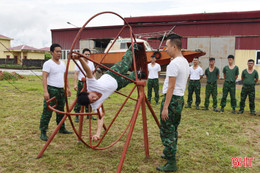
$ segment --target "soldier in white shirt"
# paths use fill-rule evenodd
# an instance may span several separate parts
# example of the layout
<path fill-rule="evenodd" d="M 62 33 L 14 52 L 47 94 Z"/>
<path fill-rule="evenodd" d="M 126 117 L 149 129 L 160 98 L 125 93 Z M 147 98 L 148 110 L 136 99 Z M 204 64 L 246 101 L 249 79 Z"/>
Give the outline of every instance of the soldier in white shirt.
<path fill-rule="evenodd" d="M 183 108 L 184 102 L 184 94 L 189 74 L 189 65 L 187 61 L 183 56 L 181 52 L 181 47 L 182 45 L 180 37 L 172 35 L 167 39 L 166 44 L 167 52 L 169 56 L 173 58 L 173 59 L 167 67 L 166 78 L 163 87 L 164 98 L 163 98 L 161 106 L 161 118 L 160 120 L 161 124 L 160 131 L 160 135 L 164 148 L 162 157 L 168 161 L 164 166 L 157 167 L 156 169 L 160 171 L 168 172 L 172 172 L 177 171 L 176 158 L 177 145 L 178 133 L 177 129 L 181 119 L 181 113 Z"/>
<path fill-rule="evenodd" d="M 83 82 L 81 81 L 84 76 L 82 72 L 80 70 L 77 65 L 75 65 L 74 80 L 74 90 L 77 91 L 77 96 L 80 93 L 83 87 Z M 92 74 L 95 69 L 94 63 L 85 59 L 84 59 L 90 68 Z M 91 52 L 88 48 L 84 48 L 82 52 L 85 56 L 89 57 L 91 53 Z M 77 113 L 81 112 L 80 111 L 81 106 L 77 103 L 76 104 L 74 108 L 74 111 Z M 75 118 L 75 122 L 79 122 L 79 117 L 78 114 Z M 86 112 L 91 112 L 91 107 L 89 111 L 89 107 L 86 107 Z M 83 68 L 81 64 L 79 62 L 78 64 L 83 71 Z M 90 117 L 94 120 L 96 120 L 96 118 L 92 116 Z"/>
<path fill-rule="evenodd" d="M 49 110 L 47 106 L 46 100 L 47 100 L 53 97 L 56 97 L 57 105 L 56 109 L 62 111 L 64 111 L 65 100 L 64 85 L 64 76 L 66 68 L 64 62 L 60 60 L 61 56 L 61 46 L 58 44 L 52 44 L 50 48 L 51 54 L 52 54 L 52 58 L 43 64 L 42 75 L 44 94 L 44 98 L 43 111 L 40 122 L 40 128 L 41 132 L 40 139 L 44 141 L 48 141 L 48 137 L 46 133 L 48 129 L 48 125 L 50 120 L 52 116 L 52 110 Z M 63 123 L 59 131 L 59 133 L 68 134 L 72 133 L 65 128 L 65 123 Z M 57 126 L 62 119 L 64 115 L 62 114 L 56 113 L 56 118 Z M 68 90 L 68 96 L 70 97 L 71 94 L 70 89 L 69 82 L 67 86 Z M 52 106 L 55 104 L 53 100 L 50 104 Z"/>
<path fill-rule="evenodd" d="M 200 80 L 203 76 L 203 69 L 198 65 L 199 61 L 199 59 L 198 57 L 194 57 L 193 60 L 193 66 L 190 67 L 190 77 L 188 89 L 188 95 L 187 106 L 184 108 L 191 108 L 192 100 L 192 96 L 194 91 L 195 91 L 196 99 L 196 103 L 195 101 L 196 107 L 196 109 L 199 110 L 199 106 L 201 102 L 200 93 L 201 85 Z"/>
<path fill-rule="evenodd" d="M 155 100 L 157 105 L 158 105 L 159 97 L 159 81 L 158 79 L 160 74 L 161 68 L 161 66 L 157 63 L 156 62 L 156 58 L 155 56 L 151 56 L 151 63 L 148 64 L 148 80 L 147 84 L 148 88 L 147 90 L 148 100 L 151 104 L 152 90 L 154 87 L 155 96 Z"/>

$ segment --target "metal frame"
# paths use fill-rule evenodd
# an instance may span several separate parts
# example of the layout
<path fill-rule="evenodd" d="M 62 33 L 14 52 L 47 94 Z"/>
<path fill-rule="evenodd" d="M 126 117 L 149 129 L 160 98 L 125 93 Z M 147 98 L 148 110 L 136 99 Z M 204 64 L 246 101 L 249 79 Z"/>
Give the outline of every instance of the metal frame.
<path fill-rule="evenodd" d="M 67 63 L 65 75 L 65 94 L 66 112 L 58 111 L 60 110 L 55 109 L 55 104 L 52 108 L 49 104 L 51 100 L 52 101 L 56 99 L 55 97 L 51 98 L 47 102 L 49 109 L 59 113 L 63 114 L 64 116 L 38 155 L 37 158 L 40 158 L 57 133 L 64 121 L 68 118 L 75 133 L 79 140 L 88 147 L 97 150 L 103 150 L 111 147 L 117 143 L 122 137 L 126 132 L 129 127 L 130 127 L 124 147 L 118 167 L 116 172 L 121 172 L 122 168 L 125 158 L 126 154 L 132 135 L 138 115 L 141 106 L 142 110 L 143 130 L 144 136 L 145 156 L 149 158 L 148 130 L 147 132 L 146 104 L 147 105 L 155 121 L 160 129 L 160 124 L 147 98 L 146 99 L 144 88 L 147 82 L 142 81 L 137 78 L 137 71 L 136 66 L 135 53 L 133 53 L 133 63 L 136 80 L 135 82 L 131 79 L 114 71 L 107 67 L 101 64 L 104 59 L 109 51 L 105 54 L 100 63 L 86 57 L 82 54 L 77 52 L 73 52 L 74 47 L 77 41 L 79 41 L 80 35 L 83 30 L 90 21 L 96 17 L 102 14 L 113 14 L 121 18 L 125 23 L 125 24 L 120 31 L 109 49 L 112 47 L 114 43 L 125 28 L 129 27 L 132 48 L 132 52 L 134 52 L 133 42 L 136 42 L 131 26 L 119 15 L 117 13 L 106 11 L 97 14 L 90 18 L 82 27 L 75 38 L 72 44 L 70 51 L 69 57 Z M 102 116 L 98 110 L 97 113 L 84 113 L 84 106 L 81 106 L 81 113 L 71 113 L 76 103 L 77 99 L 75 99 L 70 107 L 68 106 L 67 92 L 68 72 L 70 60 L 71 58 L 79 68 L 82 73 L 86 76 L 84 72 L 79 66 L 76 61 L 72 57 L 72 53 L 77 54 L 97 64 L 96 69 L 100 66 L 110 71 L 127 79 L 132 81 L 135 85 L 128 95 L 123 94 L 117 91 L 117 93 L 127 98 L 125 100 L 108 127 L 104 126 L 105 132 L 96 145 L 92 145 L 91 138 L 91 118 L 89 118 L 89 144 L 86 143 L 82 138 L 83 116 L 97 115 L 99 119 Z M 123 132 L 118 139 L 108 146 L 102 148 L 98 148 L 98 147 L 108 132 L 110 128 L 129 99 L 136 101 L 135 108 L 133 114 L 129 123 Z M 73 115 L 80 115 L 79 130 L 77 131 L 74 125 L 71 116 Z M 131 98 L 132 94 L 137 87 L 138 97 L 137 99 Z M 86 83 L 83 79 L 84 83 L 82 91 L 86 91 Z M 103 112 L 105 111 L 103 105 L 99 105 Z"/>

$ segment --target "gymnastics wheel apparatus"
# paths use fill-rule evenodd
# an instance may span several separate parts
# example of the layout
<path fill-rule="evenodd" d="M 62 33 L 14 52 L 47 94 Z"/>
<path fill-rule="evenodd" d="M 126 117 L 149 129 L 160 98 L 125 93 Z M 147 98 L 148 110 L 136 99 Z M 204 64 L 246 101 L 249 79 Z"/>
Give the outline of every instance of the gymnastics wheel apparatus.
<path fill-rule="evenodd" d="M 117 172 L 121 172 L 122 168 L 125 158 L 126 154 L 132 135 L 136 122 L 140 108 L 142 108 L 142 118 L 144 139 L 145 155 L 148 159 L 149 153 L 148 134 L 147 127 L 146 106 L 148 107 L 158 127 L 160 128 L 160 124 L 145 94 L 144 88 L 146 84 L 146 82 L 142 80 L 138 79 L 137 70 L 138 69 L 147 74 L 147 59 L 143 43 L 137 43 L 133 32 L 132 28 L 125 19 L 118 14 L 110 11 L 106 11 L 97 14 L 91 17 L 82 27 L 78 32 L 72 44 L 69 55 L 66 67 L 65 76 L 65 96 L 66 112 L 60 111 L 55 108 L 57 104 L 55 97 L 54 97 L 46 101 L 49 109 L 64 115 L 62 119 L 53 132 L 36 158 L 41 158 L 41 157 L 55 136 L 58 132 L 61 126 L 65 121 L 68 117 L 73 130 L 77 136 L 78 140 L 88 147 L 95 150 L 104 150 L 109 148 L 116 144 L 123 136 L 129 128 L 127 137 L 124 146 L 120 161 L 118 165 Z M 68 72 L 70 60 L 72 59 L 79 69 L 84 75 L 86 78 L 86 75 L 72 56 L 72 54 L 75 54 L 85 58 L 90 61 L 96 64 L 95 72 L 98 67 L 101 67 L 112 72 L 133 82 L 134 86 L 128 95 L 115 91 L 117 93 L 127 98 L 125 100 L 122 104 L 115 116 L 107 127 L 103 125 L 105 132 L 95 146 L 93 145 L 91 139 L 91 120 L 90 115 L 96 115 L 100 119 L 102 115 L 99 110 L 102 109 L 102 112 L 106 113 L 102 104 L 96 112 L 92 112 L 84 113 L 84 106 L 81 106 L 81 110 L 80 113 L 71 113 L 77 101 L 77 97 L 73 102 L 71 106 L 69 106 L 68 101 L 67 92 Z M 124 24 L 111 45 L 100 61 L 99 63 L 93 60 L 80 53 L 73 51 L 76 44 L 79 40 L 80 36 L 82 32 L 90 21 L 96 17 L 103 14 L 112 14 L 117 16 L 123 20 Z M 125 28 L 128 28 L 131 40 L 128 46 L 131 44 L 133 55 L 132 68 L 135 74 L 135 81 L 127 77 L 112 70 L 106 66 L 101 64 L 106 57 L 109 51 Z M 108 146 L 101 148 L 99 146 L 104 138 L 108 132 L 110 128 L 129 99 L 136 101 L 136 104 L 131 118 L 127 126 L 123 132 L 118 139 Z M 83 120 L 84 116 L 89 116 L 89 144 L 82 138 Z M 76 115 L 80 115 L 79 128 L 80 129 L 76 130 L 71 117 Z M 134 44 L 140 44 L 142 48 L 135 53 Z M 135 89 L 137 89 L 138 95 L 136 99 L 131 97 L 131 96 Z M 86 80 L 87 79 L 83 78 L 84 85 L 82 91 L 86 91 Z M 55 105 L 51 107 L 50 102 L 55 102 Z"/>

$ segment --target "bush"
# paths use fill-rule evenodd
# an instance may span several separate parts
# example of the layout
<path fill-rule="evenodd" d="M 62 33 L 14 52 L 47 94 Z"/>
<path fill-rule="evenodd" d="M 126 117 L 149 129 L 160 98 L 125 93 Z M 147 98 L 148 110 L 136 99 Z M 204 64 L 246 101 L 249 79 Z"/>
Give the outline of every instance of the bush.
<path fill-rule="evenodd" d="M 5 72 L 0 71 L 0 80 L 14 80 L 23 79 L 24 77 L 14 72 L 11 73 Z"/>

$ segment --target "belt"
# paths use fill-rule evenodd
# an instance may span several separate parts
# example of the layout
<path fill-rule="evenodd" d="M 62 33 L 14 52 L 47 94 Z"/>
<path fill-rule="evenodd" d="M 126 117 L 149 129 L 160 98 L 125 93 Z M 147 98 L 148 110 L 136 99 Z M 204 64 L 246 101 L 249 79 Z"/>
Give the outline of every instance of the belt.
<path fill-rule="evenodd" d="M 200 79 L 196 80 L 189 80 L 192 81 L 200 81 Z"/>
<path fill-rule="evenodd" d="M 235 83 L 235 81 L 226 81 L 224 82 L 231 83 Z"/>
<path fill-rule="evenodd" d="M 207 82 L 207 84 L 216 84 L 218 82 Z"/>

